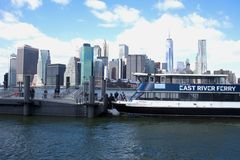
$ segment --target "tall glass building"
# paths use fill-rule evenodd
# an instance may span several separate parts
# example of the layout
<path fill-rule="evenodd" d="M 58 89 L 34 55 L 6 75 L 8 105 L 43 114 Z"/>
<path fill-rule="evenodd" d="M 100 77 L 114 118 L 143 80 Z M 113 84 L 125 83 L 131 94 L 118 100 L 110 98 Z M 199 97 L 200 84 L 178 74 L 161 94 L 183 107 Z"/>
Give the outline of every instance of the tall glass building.
<path fill-rule="evenodd" d="M 118 62 L 119 66 L 118 65 L 119 70 L 118 72 L 119 76 L 118 74 L 119 79 L 127 78 L 126 77 L 126 72 L 125 74 L 126 70 L 124 73 L 124 66 L 126 63 L 129 52 L 129 50 L 128 46 L 124 44 L 120 44 L 119 47 L 119 64 Z"/>
<path fill-rule="evenodd" d="M 90 44 L 86 44 L 87 43 L 83 44 L 83 45 L 80 50 L 80 55 L 81 71 L 81 84 L 86 83 L 84 82 L 89 82 L 89 77 L 93 75 L 93 58 L 94 60 L 93 48 Z"/>
<path fill-rule="evenodd" d="M 9 87 L 15 87 L 16 85 L 16 54 L 11 54 L 10 59 L 10 63 L 9 74 L 8 83 Z"/>
<path fill-rule="evenodd" d="M 167 70 L 168 73 L 172 73 L 173 71 L 173 41 L 170 37 L 170 35 L 166 42 L 166 49 L 167 47 L 166 56 Z"/>
<path fill-rule="evenodd" d="M 198 53 L 196 59 L 196 73 L 201 74 L 205 73 L 206 71 L 207 73 L 207 60 L 206 45 L 206 40 L 198 40 Z"/>
<path fill-rule="evenodd" d="M 23 82 L 23 79 L 25 75 L 31 76 L 30 77 L 30 81 L 32 82 L 34 76 L 37 72 L 37 66 L 38 60 L 39 50 L 28 45 L 24 45 L 23 47 L 18 48 L 17 53 L 17 59 L 16 72 L 17 76 L 16 79 L 17 83 L 19 82 Z"/>
<path fill-rule="evenodd" d="M 102 82 L 104 75 L 104 67 L 103 60 L 99 58 L 95 61 L 94 62 L 94 70 L 95 84 L 96 86 L 100 87 L 102 86 Z"/>
<path fill-rule="evenodd" d="M 47 67 L 50 63 L 51 65 L 50 51 L 48 50 L 40 50 L 40 52 L 37 69 L 38 73 L 38 78 L 41 80 L 42 84 L 46 84 L 47 78 Z"/>

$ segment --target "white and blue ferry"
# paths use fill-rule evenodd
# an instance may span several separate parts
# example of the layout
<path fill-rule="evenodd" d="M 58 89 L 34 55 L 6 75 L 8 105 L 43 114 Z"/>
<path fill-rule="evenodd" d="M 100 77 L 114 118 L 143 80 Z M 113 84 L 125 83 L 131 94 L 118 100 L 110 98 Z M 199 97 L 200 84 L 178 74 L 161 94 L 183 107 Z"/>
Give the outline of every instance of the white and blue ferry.
<path fill-rule="evenodd" d="M 240 116 L 240 85 L 232 84 L 228 84 L 227 79 L 227 75 L 198 74 L 157 74 L 136 73 L 134 74 L 140 82 L 140 84 L 133 96 L 127 101 L 119 101 L 115 102 L 115 108 L 121 113 L 134 113 L 141 114 L 162 115 L 166 115 L 203 116 Z"/>

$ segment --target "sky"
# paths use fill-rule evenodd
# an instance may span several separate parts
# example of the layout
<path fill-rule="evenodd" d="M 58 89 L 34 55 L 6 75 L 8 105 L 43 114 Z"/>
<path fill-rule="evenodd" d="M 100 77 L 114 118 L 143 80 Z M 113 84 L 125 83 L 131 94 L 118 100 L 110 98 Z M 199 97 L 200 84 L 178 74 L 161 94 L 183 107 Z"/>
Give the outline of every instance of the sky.
<path fill-rule="evenodd" d="M 51 57 L 52 63 L 62 63 L 67 64 L 71 56 L 79 56 L 79 49 L 83 43 L 88 43 L 102 46 L 105 38 L 109 46 L 109 59 L 118 58 L 119 51 L 118 44 L 124 44 L 128 45 L 130 54 L 145 54 L 153 60 L 162 62 L 165 61 L 166 45 L 166 40 L 169 34 L 173 40 L 174 56 L 174 62 L 175 66 L 178 61 L 184 61 L 188 58 L 191 64 L 191 68 L 195 70 L 195 60 L 197 53 L 199 39 L 206 39 L 207 43 L 207 50 L 208 70 L 216 70 L 220 69 L 231 70 L 240 78 L 240 23 L 239 18 L 240 12 L 238 8 L 240 4 L 239 0 L 153 0 L 59 0 L 0 0 L 0 83 L 2 83 L 4 73 L 8 72 L 9 68 L 9 58 L 12 53 L 17 53 L 17 48 L 27 44 L 40 49 L 49 49 L 51 53 Z"/>

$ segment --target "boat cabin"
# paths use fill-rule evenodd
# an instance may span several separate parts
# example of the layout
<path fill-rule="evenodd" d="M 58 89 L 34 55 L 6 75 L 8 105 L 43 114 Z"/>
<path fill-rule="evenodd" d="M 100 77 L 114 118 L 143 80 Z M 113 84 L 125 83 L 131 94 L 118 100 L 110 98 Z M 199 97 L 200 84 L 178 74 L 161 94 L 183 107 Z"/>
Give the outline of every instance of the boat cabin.
<path fill-rule="evenodd" d="M 142 100 L 166 100 L 187 101 L 240 101 L 240 85 L 233 84 L 229 84 L 227 80 L 227 75 L 198 74 L 156 74 L 138 73 L 134 73 L 134 74 L 140 82 L 140 84 L 135 94 L 131 98 L 131 100 L 137 99 Z"/>
<path fill-rule="evenodd" d="M 145 82 L 164 83 L 173 83 L 190 84 L 227 84 L 227 75 L 220 74 L 216 75 L 208 74 L 157 74 L 139 73 L 134 73 L 133 75 L 137 77 L 137 79 L 141 82 Z"/>

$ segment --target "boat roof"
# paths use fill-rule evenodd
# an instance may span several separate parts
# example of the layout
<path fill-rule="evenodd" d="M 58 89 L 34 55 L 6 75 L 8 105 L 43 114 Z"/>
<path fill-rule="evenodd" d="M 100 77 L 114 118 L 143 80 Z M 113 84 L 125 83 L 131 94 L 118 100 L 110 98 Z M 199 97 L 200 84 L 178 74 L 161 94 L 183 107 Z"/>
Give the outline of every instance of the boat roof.
<path fill-rule="evenodd" d="M 229 75 L 221 74 L 187 74 L 171 73 L 158 73 L 154 74 L 144 73 L 137 72 L 132 74 L 135 76 L 154 76 L 159 77 L 163 76 L 170 77 L 226 77 Z"/>

